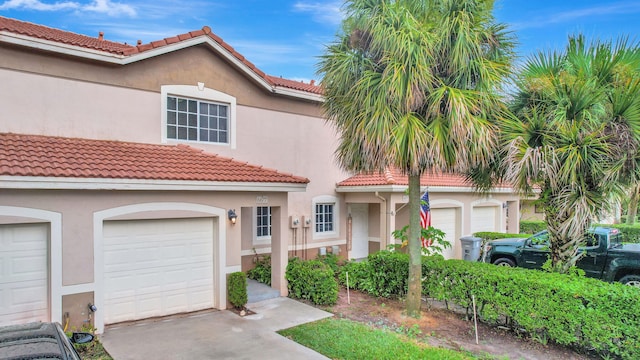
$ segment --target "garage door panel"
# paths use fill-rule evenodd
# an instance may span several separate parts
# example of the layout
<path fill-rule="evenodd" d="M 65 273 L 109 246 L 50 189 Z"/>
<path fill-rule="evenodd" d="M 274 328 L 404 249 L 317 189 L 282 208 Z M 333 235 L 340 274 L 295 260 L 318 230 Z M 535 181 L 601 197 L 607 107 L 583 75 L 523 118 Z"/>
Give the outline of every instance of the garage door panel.
<path fill-rule="evenodd" d="M 452 247 L 443 250 L 442 254 L 447 260 L 455 257 L 456 235 L 457 213 L 455 208 L 437 208 L 432 210 L 432 226 L 439 229 L 445 233 L 445 239 L 450 243 Z"/>
<path fill-rule="evenodd" d="M 15 324 L 36 321 L 49 321 L 49 310 L 48 289 L 49 285 L 48 262 L 48 224 L 17 224 L 15 225 L 0 225 L 0 324 Z"/>
<path fill-rule="evenodd" d="M 105 264 L 105 308 L 105 323 L 110 323 L 205 309 L 213 307 L 213 219 L 168 219 L 164 220 L 123 221 L 106 223 L 104 232 Z"/>
<path fill-rule="evenodd" d="M 472 213 L 472 233 L 484 231 L 489 231 L 491 232 L 498 231 L 497 224 L 497 215 L 498 207 L 492 206 L 487 206 L 483 207 L 474 207 Z"/>

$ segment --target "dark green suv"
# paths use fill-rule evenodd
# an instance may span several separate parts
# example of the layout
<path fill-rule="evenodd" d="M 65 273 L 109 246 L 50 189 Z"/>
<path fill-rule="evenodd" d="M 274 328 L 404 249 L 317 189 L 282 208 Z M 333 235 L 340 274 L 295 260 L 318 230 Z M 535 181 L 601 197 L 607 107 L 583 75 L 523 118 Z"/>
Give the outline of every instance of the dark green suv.
<path fill-rule="evenodd" d="M 584 270 L 587 276 L 610 282 L 618 281 L 624 284 L 640 287 L 640 244 L 623 244 L 621 235 L 618 229 L 601 227 L 597 227 L 589 230 L 585 238 L 583 245 L 579 250 L 582 254 L 576 265 L 580 269 Z M 535 234 L 528 238 L 517 238 L 494 240 L 486 244 L 484 261 L 501 266 L 520 267 L 538 269 L 549 259 L 549 245 L 548 234 L 546 230 Z"/>
<path fill-rule="evenodd" d="M 14 325 L 0 327 L 0 359 L 48 359 L 81 360 L 72 343 L 85 343 L 93 341 L 93 335 L 88 333 L 73 333 L 70 338 L 66 336 L 59 323 L 36 322 L 28 324 Z"/>

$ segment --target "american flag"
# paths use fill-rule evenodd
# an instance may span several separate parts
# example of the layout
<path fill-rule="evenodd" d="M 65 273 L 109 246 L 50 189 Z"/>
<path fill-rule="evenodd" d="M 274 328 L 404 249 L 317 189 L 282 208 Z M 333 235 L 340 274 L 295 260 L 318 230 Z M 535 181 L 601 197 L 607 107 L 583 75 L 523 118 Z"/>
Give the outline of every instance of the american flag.
<path fill-rule="evenodd" d="M 431 226 L 431 216 L 429 200 L 428 191 L 421 197 L 420 214 L 420 223 L 421 227 L 425 229 Z M 432 239 L 426 239 L 422 236 L 421 239 L 422 247 L 429 247 L 432 243 Z"/>

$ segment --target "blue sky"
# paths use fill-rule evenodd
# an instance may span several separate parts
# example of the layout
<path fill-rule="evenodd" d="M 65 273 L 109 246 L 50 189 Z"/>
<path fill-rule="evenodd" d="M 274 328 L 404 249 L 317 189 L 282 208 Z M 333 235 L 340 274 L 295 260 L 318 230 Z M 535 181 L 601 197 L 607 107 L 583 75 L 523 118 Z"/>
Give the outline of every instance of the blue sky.
<path fill-rule="evenodd" d="M 145 43 L 209 26 L 219 36 L 268 74 L 307 82 L 318 77 L 315 73 L 317 57 L 323 53 L 325 45 L 332 41 L 342 19 L 341 6 L 343 1 L 285 0 L 226 0 L 222 1 L 146 0 L 120 1 L 116 0 L 0 0 L 0 15 L 45 25 L 95 37 L 102 30 L 106 39 L 133 44 L 139 39 Z M 613 39 L 625 35 L 636 41 L 640 32 L 640 1 L 548 0 L 495 0 L 496 18 L 517 34 L 519 44 L 517 50 L 523 58 L 538 50 L 550 50 L 563 47 L 569 34 L 584 33 L 588 38 Z"/>

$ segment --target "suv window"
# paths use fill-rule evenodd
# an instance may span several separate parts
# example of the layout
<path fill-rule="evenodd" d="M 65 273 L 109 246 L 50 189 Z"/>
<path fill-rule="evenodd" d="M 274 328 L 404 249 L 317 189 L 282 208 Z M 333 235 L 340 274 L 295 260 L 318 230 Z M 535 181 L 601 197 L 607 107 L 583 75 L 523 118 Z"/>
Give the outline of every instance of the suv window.
<path fill-rule="evenodd" d="M 600 237 L 603 236 L 607 236 L 605 235 L 600 235 L 589 233 L 585 235 L 585 246 L 588 247 L 598 247 L 600 243 Z"/>

